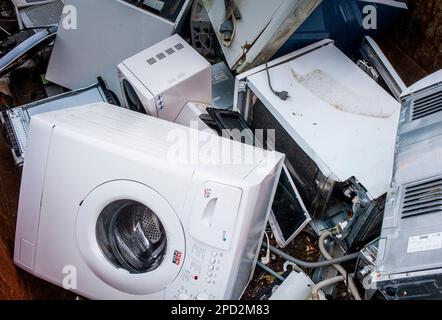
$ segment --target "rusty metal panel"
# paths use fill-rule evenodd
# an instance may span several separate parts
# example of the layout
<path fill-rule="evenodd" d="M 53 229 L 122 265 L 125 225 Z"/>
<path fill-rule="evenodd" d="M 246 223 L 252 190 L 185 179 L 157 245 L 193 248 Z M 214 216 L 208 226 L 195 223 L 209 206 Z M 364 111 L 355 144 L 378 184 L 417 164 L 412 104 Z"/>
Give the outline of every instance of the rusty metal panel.
<path fill-rule="evenodd" d="M 428 72 L 432 72 L 442 68 L 442 1 L 438 0 L 408 0 L 410 11 L 404 18 L 393 27 L 390 33 L 391 40 L 414 60 L 424 69 Z"/>

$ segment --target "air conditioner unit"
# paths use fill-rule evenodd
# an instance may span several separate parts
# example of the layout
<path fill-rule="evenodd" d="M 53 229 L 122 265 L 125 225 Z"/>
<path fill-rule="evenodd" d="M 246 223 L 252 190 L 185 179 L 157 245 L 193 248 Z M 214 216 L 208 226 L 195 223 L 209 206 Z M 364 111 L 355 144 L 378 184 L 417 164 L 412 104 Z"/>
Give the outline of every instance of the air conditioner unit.
<path fill-rule="evenodd" d="M 175 121 L 185 104 L 191 101 L 206 104 L 212 104 L 211 65 L 184 40 L 178 35 L 174 35 L 122 62 L 118 67 L 121 89 L 123 98 L 122 105 L 129 109 L 171 121 Z"/>
<path fill-rule="evenodd" d="M 412 86 L 402 94 L 403 105 L 400 125 L 397 138 L 393 177 L 387 199 L 375 270 L 372 280 L 388 299 L 397 300 L 424 299 L 442 299 L 442 293 L 442 69 Z"/>

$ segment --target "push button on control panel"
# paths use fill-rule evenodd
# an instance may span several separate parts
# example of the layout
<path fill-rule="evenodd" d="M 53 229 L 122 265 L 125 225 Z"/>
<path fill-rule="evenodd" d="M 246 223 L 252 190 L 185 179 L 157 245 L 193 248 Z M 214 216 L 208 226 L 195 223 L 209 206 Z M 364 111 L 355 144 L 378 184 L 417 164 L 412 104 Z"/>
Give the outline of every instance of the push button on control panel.
<path fill-rule="evenodd" d="M 219 276 L 218 272 L 221 268 L 224 257 L 224 251 L 215 249 L 215 248 L 198 243 L 194 243 L 191 252 L 191 256 L 187 261 L 181 276 L 180 285 L 173 298 L 180 300 L 209 300 L 216 299 L 217 285 L 223 282 Z"/>
<path fill-rule="evenodd" d="M 224 253 L 213 250 L 215 251 L 212 251 L 208 260 L 207 268 L 207 272 L 206 283 L 212 285 L 212 286 L 216 284 L 216 280 L 217 274 L 216 274 L 219 269 L 223 255 L 223 254 Z"/>

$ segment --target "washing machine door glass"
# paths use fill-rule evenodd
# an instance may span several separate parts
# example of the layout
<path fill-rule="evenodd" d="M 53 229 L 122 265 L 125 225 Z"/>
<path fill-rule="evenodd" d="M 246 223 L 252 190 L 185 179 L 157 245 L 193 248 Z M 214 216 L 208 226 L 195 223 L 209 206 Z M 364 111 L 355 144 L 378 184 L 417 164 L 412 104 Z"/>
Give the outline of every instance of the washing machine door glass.
<path fill-rule="evenodd" d="M 130 83 L 125 78 L 123 81 L 123 88 L 125 96 L 127 101 L 128 107 L 130 110 L 145 114 L 147 114 L 147 113 L 141 101 L 136 92 Z"/>
<path fill-rule="evenodd" d="M 92 190 L 80 203 L 76 221 L 76 239 L 81 256 L 91 272 L 99 279 L 116 290 L 115 292 L 151 298 L 161 298 L 164 290 L 176 279 L 183 265 L 185 258 L 185 241 L 184 232 L 180 219 L 166 198 L 154 189 L 144 184 L 126 180 L 115 180 L 103 184 Z M 91 292 L 85 291 L 85 296 Z"/>
<path fill-rule="evenodd" d="M 156 214 L 148 207 L 136 201 L 130 200 L 120 200 L 111 203 L 104 208 L 97 221 L 96 230 L 97 241 L 105 257 L 115 266 L 126 270 L 133 274 L 150 272 L 158 268 L 161 264 L 164 258 L 167 247 L 167 238 L 164 227 Z"/>

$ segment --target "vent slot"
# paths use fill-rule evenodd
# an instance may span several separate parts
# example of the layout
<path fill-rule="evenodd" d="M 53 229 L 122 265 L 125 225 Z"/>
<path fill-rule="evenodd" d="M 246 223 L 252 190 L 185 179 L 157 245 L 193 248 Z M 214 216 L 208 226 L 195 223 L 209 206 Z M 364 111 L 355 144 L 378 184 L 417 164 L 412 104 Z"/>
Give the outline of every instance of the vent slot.
<path fill-rule="evenodd" d="M 162 59 L 166 58 L 166 55 L 163 53 L 161 53 L 157 55 L 156 56 L 158 60 L 162 60 Z"/>
<path fill-rule="evenodd" d="M 149 65 L 152 65 L 156 63 L 158 61 L 156 59 L 152 57 L 153 58 L 148 59 L 147 62 Z"/>
<path fill-rule="evenodd" d="M 165 52 L 169 55 L 173 55 L 171 54 L 175 53 L 175 50 L 172 48 L 167 49 Z"/>
<path fill-rule="evenodd" d="M 184 49 L 184 45 L 181 43 L 177 43 L 179 44 L 175 45 L 175 48 L 178 50 L 180 50 Z"/>
<path fill-rule="evenodd" d="M 413 106 L 412 120 L 417 120 L 435 113 L 442 111 L 442 91 L 439 91 L 428 96 L 418 99 L 414 101 Z"/>
<path fill-rule="evenodd" d="M 442 212 L 442 178 L 437 179 L 410 186 L 405 187 L 405 193 L 402 205 L 402 218 L 406 218 L 418 215 Z"/>

